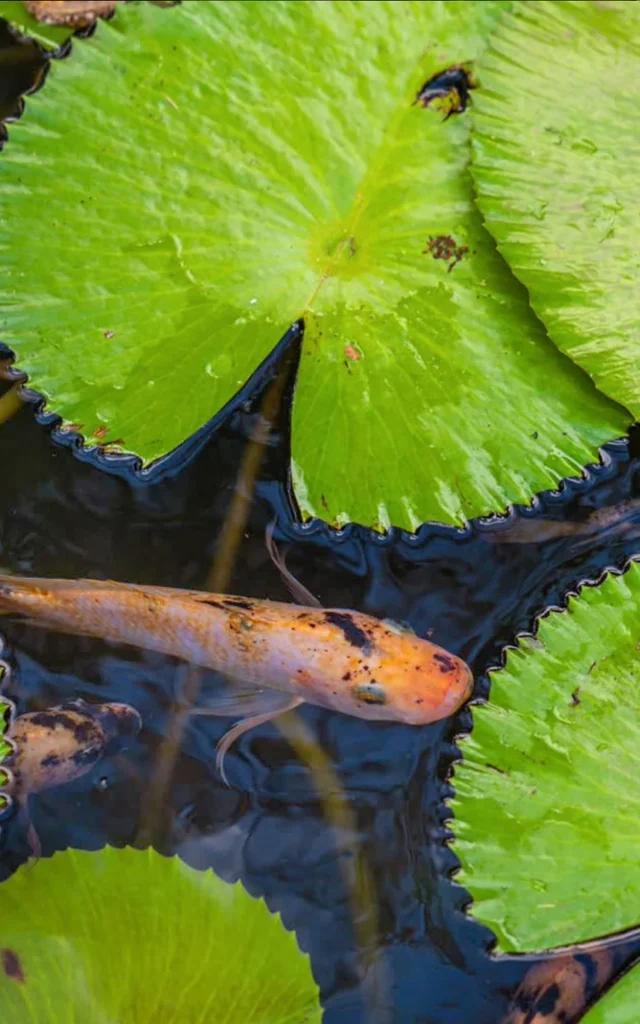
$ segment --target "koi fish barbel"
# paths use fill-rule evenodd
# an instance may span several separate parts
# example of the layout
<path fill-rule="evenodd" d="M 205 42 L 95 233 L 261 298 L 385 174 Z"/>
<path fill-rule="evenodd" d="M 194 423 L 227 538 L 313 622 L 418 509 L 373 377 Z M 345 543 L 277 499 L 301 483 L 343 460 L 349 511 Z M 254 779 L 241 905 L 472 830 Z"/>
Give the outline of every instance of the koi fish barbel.
<path fill-rule="evenodd" d="M 422 726 L 450 716 L 470 695 L 474 679 L 462 659 L 398 626 L 352 610 L 303 607 L 285 603 L 170 588 L 105 581 L 32 578 L 4 575 L 0 577 L 0 614 L 17 613 L 27 617 L 30 623 L 61 632 L 90 636 L 169 654 L 198 667 L 216 670 L 242 686 L 226 702 L 197 712 L 244 717 L 218 744 L 217 765 L 223 774 L 223 756 L 237 737 L 249 729 L 306 702 L 360 718 Z"/>

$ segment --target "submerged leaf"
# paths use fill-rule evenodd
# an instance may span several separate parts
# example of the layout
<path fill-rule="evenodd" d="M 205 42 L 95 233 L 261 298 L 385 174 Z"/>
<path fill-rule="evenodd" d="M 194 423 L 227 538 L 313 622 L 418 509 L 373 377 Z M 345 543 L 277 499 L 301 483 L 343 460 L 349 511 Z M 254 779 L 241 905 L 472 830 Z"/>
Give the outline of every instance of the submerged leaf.
<path fill-rule="evenodd" d="M 299 951 L 296 940 L 260 900 L 252 899 L 239 883 L 231 887 L 209 872 L 199 873 L 175 858 L 165 858 L 152 851 L 107 848 L 97 853 L 67 851 L 22 869 L 0 886 L 0 918 L 2 922 L 0 993 L 3 1020 L 18 1024 L 58 1024 L 62 1021 L 110 1021 L 128 1024 L 163 1021 L 167 1024 L 281 1024 L 319 1024 L 321 1012 L 308 958 Z"/>
<path fill-rule="evenodd" d="M 481 67 L 482 89 L 474 105 L 473 173 L 480 207 L 503 255 L 530 292 L 532 305 L 545 324 L 554 342 L 591 375 L 600 389 L 640 416 L 640 250 L 636 241 L 640 227 L 640 116 L 635 87 L 640 66 L 640 4 L 623 2 L 580 2 L 521 3 L 498 27 Z"/>
<path fill-rule="evenodd" d="M 637 854 L 640 814 L 640 566 L 634 563 L 624 576 L 607 578 L 599 588 L 583 588 L 579 598 L 571 598 L 567 612 L 555 612 L 540 622 L 536 645 L 523 638 L 516 651 L 509 651 L 505 668 L 493 673 L 490 704 L 476 709 L 474 731 L 463 747 L 464 759 L 456 772 L 456 848 L 464 867 L 460 880 L 474 895 L 474 913 L 493 929 L 503 950 L 534 950 L 591 939 L 636 924 L 640 916 L 640 870 Z"/>
<path fill-rule="evenodd" d="M 626 414 L 599 396 L 587 378 L 555 349 L 530 311 L 526 295 L 499 258 L 474 206 L 467 162 L 467 115 L 414 102 L 424 84 L 445 68 L 472 63 L 507 3 L 209 2 L 191 0 L 167 13 L 147 3 L 123 11 L 68 61 L 57 62 L 5 148 L 0 186 L 0 267 L 3 277 L 0 331 L 51 406 L 94 443 L 115 441 L 151 460 L 174 447 L 222 407 L 299 316 L 307 325 L 292 418 L 293 480 L 302 511 L 338 521 L 411 527 L 428 518 L 457 522 L 520 501 L 580 470 L 603 442 L 625 431 Z"/>

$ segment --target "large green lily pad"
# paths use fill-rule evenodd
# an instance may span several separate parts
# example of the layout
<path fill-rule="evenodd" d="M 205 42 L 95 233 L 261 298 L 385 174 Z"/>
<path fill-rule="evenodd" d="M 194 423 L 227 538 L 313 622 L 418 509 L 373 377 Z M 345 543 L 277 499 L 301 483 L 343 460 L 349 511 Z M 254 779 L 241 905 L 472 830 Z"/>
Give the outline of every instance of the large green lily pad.
<path fill-rule="evenodd" d="M 506 667 L 492 674 L 491 703 L 475 710 L 473 734 L 463 743 L 464 759 L 456 772 L 456 848 L 464 867 L 460 879 L 474 896 L 473 912 L 496 933 L 502 951 L 531 951 L 583 941 L 636 925 L 640 917 L 640 866 L 637 855 L 640 824 L 640 566 L 634 563 L 624 576 L 608 578 L 598 588 L 584 588 L 564 612 L 554 612 L 540 622 L 536 640 L 522 639 L 517 649 L 508 653 Z M 626 984 L 640 996 L 634 973 Z"/>
<path fill-rule="evenodd" d="M 637 240 L 640 224 L 640 113 L 634 87 L 640 68 L 640 4 L 623 2 L 589 2 L 520 3 L 500 24 L 482 61 L 482 89 L 474 106 L 473 172 L 480 206 L 488 226 L 513 270 L 529 289 L 532 304 L 556 344 L 591 375 L 601 390 L 640 416 L 640 251 Z"/>
<path fill-rule="evenodd" d="M 295 939 L 261 901 L 250 897 L 240 885 L 230 886 L 209 873 L 196 872 L 175 858 L 165 858 L 152 851 L 105 849 L 98 853 L 67 851 L 23 868 L 0 886 L 1 947 L 0 998 L 3 1020 L 16 1024 L 56 1024 L 86 1021 L 125 1024 L 211 1024 L 320 1024 L 321 1012 L 308 958 L 300 952 Z"/>
<path fill-rule="evenodd" d="M 166 12 L 146 3 L 122 11 L 67 61 L 56 62 L 41 93 L 31 99 L 3 154 L 0 179 L 0 335 L 56 410 L 92 443 L 115 443 L 152 461 L 191 434 L 231 397 L 297 317 L 305 316 L 306 333 L 293 414 L 293 478 L 303 513 L 413 528 L 425 518 L 457 522 L 520 500 L 583 468 L 604 441 L 623 433 L 629 416 L 597 394 L 590 381 L 552 346 L 528 306 L 527 297 L 499 257 L 474 208 L 467 164 L 468 119 L 412 104 L 423 83 L 443 67 L 476 58 L 507 3 L 214 2 L 192 0 Z M 447 256 L 450 236 L 460 258 Z"/>

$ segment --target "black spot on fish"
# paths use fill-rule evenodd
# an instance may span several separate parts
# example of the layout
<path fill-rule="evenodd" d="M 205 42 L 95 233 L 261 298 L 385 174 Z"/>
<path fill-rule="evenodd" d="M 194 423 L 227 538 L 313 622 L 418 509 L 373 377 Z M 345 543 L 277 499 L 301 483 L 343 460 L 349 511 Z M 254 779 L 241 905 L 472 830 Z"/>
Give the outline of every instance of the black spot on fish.
<path fill-rule="evenodd" d="M 348 681 L 351 679 L 351 675 L 352 675 L 350 671 L 348 671 L 342 676 L 343 681 Z"/>
<path fill-rule="evenodd" d="M 415 699 L 414 703 L 417 705 L 421 705 L 424 702 L 422 698 L 418 698 L 420 699 Z"/>
<path fill-rule="evenodd" d="M 451 657 L 445 654 L 435 654 L 434 659 L 440 666 L 440 672 L 454 672 L 456 667 L 455 663 Z"/>
<path fill-rule="evenodd" d="M 72 755 L 71 760 L 78 767 L 91 764 L 98 760 L 101 754 L 101 747 L 96 745 L 79 751 Z"/>
<path fill-rule="evenodd" d="M 64 729 L 73 730 L 77 724 L 75 718 L 61 711 L 51 711 L 34 712 L 29 720 L 34 725 L 53 729 L 59 726 Z"/>
<path fill-rule="evenodd" d="M 80 744 L 85 743 L 91 739 L 95 739 L 97 732 L 96 724 L 92 721 L 80 723 L 74 723 L 73 731 L 75 740 Z"/>
<path fill-rule="evenodd" d="M 223 604 L 226 607 L 236 608 L 248 611 L 253 610 L 253 603 L 241 597 L 235 598 L 228 598 L 224 599 Z"/>
<path fill-rule="evenodd" d="M 547 1016 L 554 1012 L 557 1003 L 560 997 L 560 990 L 557 984 L 553 983 L 542 994 L 535 1007 L 538 1015 Z"/>
<path fill-rule="evenodd" d="M 0 954 L 4 971 L 7 976 L 19 982 L 24 983 L 26 979 L 24 973 L 20 959 L 13 949 L 6 948 L 2 948 Z"/>
<path fill-rule="evenodd" d="M 329 611 L 325 613 L 325 620 L 331 624 L 337 626 L 343 633 L 347 641 L 353 646 L 361 650 L 367 655 L 372 652 L 373 645 L 369 637 L 364 630 L 355 624 L 351 615 L 345 612 Z"/>
<path fill-rule="evenodd" d="M 55 754 L 50 754 L 43 758 L 41 763 L 42 767 L 46 768 L 50 767 L 54 767 L 60 764 L 60 757 Z"/>
<path fill-rule="evenodd" d="M 382 685 L 373 680 L 369 683 L 365 683 L 357 684 L 354 688 L 354 694 L 357 699 L 366 703 L 382 705 L 386 704 L 387 700 L 387 695 Z"/>
<path fill-rule="evenodd" d="M 217 600 L 204 596 L 198 598 L 199 603 L 203 603 L 221 610 L 224 610 L 225 604 Z"/>

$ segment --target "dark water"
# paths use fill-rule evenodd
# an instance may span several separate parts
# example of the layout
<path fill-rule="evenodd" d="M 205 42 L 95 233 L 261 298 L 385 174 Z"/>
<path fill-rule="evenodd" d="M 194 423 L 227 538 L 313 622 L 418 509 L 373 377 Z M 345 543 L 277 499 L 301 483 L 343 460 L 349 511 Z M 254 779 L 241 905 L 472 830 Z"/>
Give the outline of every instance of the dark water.
<path fill-rule="evenodd" d="M 463 912 L 470 896 L 450 878 L 458 863 L 451 848 L 446 797 L 451 794 L 450 772 L 459 753 L 453 737 L 471 727 L 471 713 L 421 729 L 360 721 L 306 706 L 300 716 L 336 768 L 352 818 L 350 831 L 326 821 L 313 776 L 275 726 L 269 724 L 242 738 L 227 759 L 228 789 L 214 771 L 215 747 L 229 720 L 197 717 L 190 721 L 179 752 L 164 816 L 154 835 L 154 846 L 229 880 L 241 879 L 251 893 L 265 896 L 310 953 L 330 1024 L 358 1024 L 367 1020 L 408 1024 L 492 1024 L 501 1020 L 527 965 L 520 959 L 493 960 L 488 952 L 492 936 Z M 607 525 L 591 537 L 578 534 L 540 543 L 495 543 L 520 529 L 522 521 L 583 521 L 589 513 L 640 497 L 640 446 L 637 433 L 606 446 L 600 464 L 503 520 L 473 523 L 465 530 L 426 524 L 415 536 L 394 530 L 384 538 L 356 525 L 337 533 L 318 521 L 302 527 L 291 504 L 288 483 L 290 378 L 262 464 L 229 589 L 240 594 L 288 600 L 288 594 L 264 547 L 264 528 L 276 516 L 276 534 L 294 574 L 328 606 L 350 607 L 403 622 L 467 660 L 477 679 L 477 697 L 488 695 L 487 669 L 500 663 L 504 648 L 546 608 L 563 605 L 568 593 L 640 552 L 640 508 L 629 505 L 622 524 Z M 295 358 L 300 332 L 292 331 L 228 409 L 179 450 L 145 475 L 133 460 L 80 451 L 78 440 L 56 441 L 53 421 L 26 408 L 0 428 L 0 562 L 15 571 L 54 576 L 111 578 L 190 588 L 203 587 L 234 495 L 241 460 L 256 427 L 263 396 L 283 358 Z M 181 677 L 181 667 L 164 656 L 53 634 L 4 618 L 2 625 L 11 674 L 6 688 L 19 713 L 77 698 L 134 703 L 144 720 L 140 736 L 113 750 L 90 775 L 32 798 L 31 810 L 45 856 L 69 846 L 96 850 L 108 842 L 119 847 L 136 841 L 141 811 Z M 365 973 L 356 952 L 347 874 L 369 874 L 375 895 L 364 929 L 377 952 Z M 24 829 L 12 818 L 3 831 L 0 870 L 4 878 L 29 856 Z"/>

